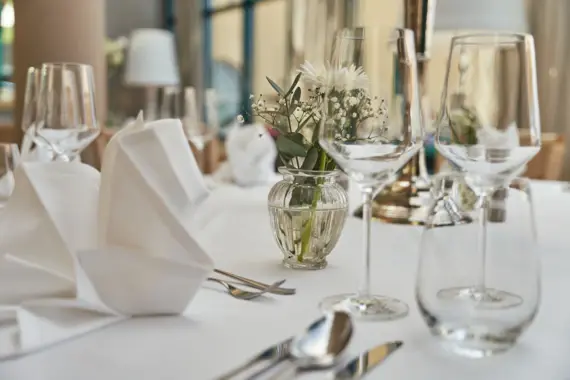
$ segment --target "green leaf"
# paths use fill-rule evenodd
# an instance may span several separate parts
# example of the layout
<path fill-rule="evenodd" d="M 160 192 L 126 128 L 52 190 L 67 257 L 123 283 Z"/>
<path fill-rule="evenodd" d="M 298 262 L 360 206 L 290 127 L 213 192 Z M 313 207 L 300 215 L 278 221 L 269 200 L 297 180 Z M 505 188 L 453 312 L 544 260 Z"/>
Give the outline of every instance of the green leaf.
<path fill-rule="evenodd" d="M 306 170 L 313 170 L 318 159 L 319 153 L 317 147 L 313 146 L 314 147 L 311 147 L 306 156 L 301 167 L 301 169 Z"/>
<path fill-rule="evenodd" d="M 298 101 L 300 101 L 301 95 L 301 88 L 299 87 L 297 87 L 294 92 L 292 100 L 292 104 L 294 104 L 295 100 Z"/>
<path fill-rule="evenodd" d="M 300 73 L 298 73 L 295 78 L 292 84 L 285 95 L 283 96 L 286 97 L 294 90 L 298 83 L 300 79 L 302 74 Z"/>
<path fill-rule="evenodd" d="M 289 132 L 291 133 L 286 133 L 286 137 L 300 145 L 304 146 L 306 145 L 306 141 L 304 137 L 301 133 L 297 132 Z"/>
<path fill-rule="evenodd" d="M 279 135 L 276 141 L 277 148 L 280 153 L 285 155 L 305 157 L 307 154 L 307 150 L 301 141 L 300 143 L 294 134 L 290 134 L 288 135 Z M 302 137 L 303 136 L 299 134 Z"/>
<path fill-rule="evenodd" d="M 266 77 L 266 78 L 269 83 L 273 88 L 279 95 L 284 96 L 284 92 L 277 83 L 276 83 L 268 77 Z"/>

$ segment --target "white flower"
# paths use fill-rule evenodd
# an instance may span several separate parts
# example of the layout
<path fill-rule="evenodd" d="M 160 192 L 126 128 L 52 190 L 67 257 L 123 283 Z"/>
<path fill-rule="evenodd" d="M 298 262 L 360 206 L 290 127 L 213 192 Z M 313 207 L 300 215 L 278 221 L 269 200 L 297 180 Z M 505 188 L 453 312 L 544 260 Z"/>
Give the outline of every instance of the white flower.
<path fill-rule="evenodd" d="M 355 118 L 358 116 L 356 112 L 354 112 L 353 114 L 352 112 L 352 117 Z"/>
<path fill-rule="evenodd" d="M 352 106 L 354 106 L 358 104 L 358 99 L 355 97 L 350 97 L 349 100 L 349 104 Z"/>
<path fill-rule="evenodd" d="M 303 114 L 303 112 L 301 108 L 297 107 L 294 112 L 294 116 L 297 118 L 301 118 L 301 117 Z"/>
<path fill-rule="evenodd" d="M 281 98 L 279 100 L 279 104 L 283 104 L 282 105 L 286 103 L 285 99 Z"/>
<path fill-rule="evenodd" d="M 341 117 L 340 122 L 342 123 L 340 124 L 345 124 L 346 120 L 346 118 L 345 117 Z"/>
<path fill-rule="evenodd" d="M 254 99 L 254 95 L 252 94 L 250 94 L 249 99 Z"/>
<path fill-rule="evenodd" d="M 338 98 L 337 97 L 333 97 L 329 100 L 332 100 L 330 101 L 334 103 L 338 102 Z"/>
<path fill-rule="evenodd" d="M 356 67 L 354 64 L 347 67 L 332 68 L 329 63 L 323 64 L 316 66 L 307 61 L 301 65 L 299 71 L 302 75 L 304 82 L 309 85 L 319 88 L 319 87 L 343 89 L 351 90 L 356 89 L 367 89 L 369 84 L 369 79 L 362 67 Z"/>
<path fill-rule="evenodd" d="M 334 106 L 335 109 L 339 109 L 340 108 L 340 104 L 339 103 L 335 103 Z"/>

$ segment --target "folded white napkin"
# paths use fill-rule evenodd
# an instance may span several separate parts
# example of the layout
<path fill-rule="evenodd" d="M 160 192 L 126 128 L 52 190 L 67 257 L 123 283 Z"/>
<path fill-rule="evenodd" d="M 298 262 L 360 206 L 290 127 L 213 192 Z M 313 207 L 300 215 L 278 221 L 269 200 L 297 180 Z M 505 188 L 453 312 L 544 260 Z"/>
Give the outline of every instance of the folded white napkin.
<path fill-rule="evenodd" d="M 274 168 L 277 151 L 274 141 L 266 129 L 259 124 L 244 126 L 234 125 L 228 132 L 225 143 L 228 160 L 228 166 L 220 168 L 220 172 L 215 175 L 216 179 L 222 180 L 230 178 L 232 181 L 241 186 L 250 186 L 266 184 L 275 181 L 276 175 Z"/>
<path fill-rule="evenodd" d="M 26 163 L 16 174 L 16 191 L 6 207 L 7 213 L 0 213 L 0 228 L 9 244 L 0 239 L 0 252 L 8 252 L 8 262 L 21 264 L 28 272 L 35 271 L 53 274 L 53 279 L 69 282 L 72 298 L 33 299 L 28 301 L 0 300 L 0 312 L 12 312 L 16 322 L 7 328 L 0 328 L 0 359 L 25 354 L 133 316 L 142 315 L 168 315 L 183 314 L 213 267 L 213 262 L 191 235 L 188 213 L 209 195 L 202 176 L 187 143 L 179 120 L 164 120 L 145 124 L 140 116 L 133 124 L 117 133 L 110 142 L 104 156 L 99 190 L 99 173 L 84 165 L 77 163 Z M 8 216 L 12 216 L 12 229 Z M 25 294 L 35 293 L 29 289 Z"/>

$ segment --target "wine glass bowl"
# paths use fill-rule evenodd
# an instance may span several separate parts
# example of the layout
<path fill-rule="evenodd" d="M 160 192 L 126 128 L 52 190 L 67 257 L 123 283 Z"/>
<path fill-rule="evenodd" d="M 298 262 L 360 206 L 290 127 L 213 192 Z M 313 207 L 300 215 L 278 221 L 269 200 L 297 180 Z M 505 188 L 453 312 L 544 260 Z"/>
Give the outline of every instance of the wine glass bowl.
<path fill-rule="evenodd" d="M 100 134 L 100 128 L 96 118 L 94 81 L 92 67 L 84 64 L 68 63 L 45 63 L 41 67 L 34 122 L 36 136 L 35 140 L 36 144 L 45 146 L 50 149 L 55 151 L 56 155 L 70 162 Z"/>
<path fill-rule="evenodd" d="M 394 179 L 394 174 L 409 161 L 422 145 L 423 135 L 419 97 L 418 82 L 413 32 L 404 29 L 354 28 L 340 30 L 335 37 L 330 64 L 326 67 L 324 76 L 313 78 L 313 91 L 324 98 L 319 135 L 319 143 L 345 173 L 361 187 L 363 198 L 364 249 L 365 265 L 361 288 L 357 293 L 331 296 L 321 302 L 321 308 L 326 311 L 341 309 L 358 318 L 380 320 L 392 320 L 407 316 L 408 306 L 400 300 L 385 296 L 372 294 L 370 290 L 370 239 L 371 205 L 373 195 Z"/>
<path fill-rule="evenodd" d="M 458 35 L 452 39 L 437 126 L 435 142 L 437 150 L 454 165 L 467 172 L 466 180 L 479 192 L 491 191 L 495 187 L 504 184 L 524 171 L 525 164 L 540 151 L 540 117 L 538 103 L 534 41 L 529 34 L 499 34 Z M 520 139 L 519 129 L 529 130 L 530 139 Z"/>

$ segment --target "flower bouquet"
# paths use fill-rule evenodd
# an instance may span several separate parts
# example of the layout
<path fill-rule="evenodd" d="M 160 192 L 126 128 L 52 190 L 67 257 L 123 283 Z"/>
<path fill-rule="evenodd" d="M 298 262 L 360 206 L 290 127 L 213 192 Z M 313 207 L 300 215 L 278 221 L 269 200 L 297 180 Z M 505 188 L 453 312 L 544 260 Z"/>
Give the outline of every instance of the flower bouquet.
<path fill-rule="evenodd" d="M 280 161 L 283 166 L 279 169 L 285 178 L 273 188 L 269 195 L 269 204 L 272 225 L 276 240 L 285 256 L 285 266 L 306 269 L 317 269 L 327 264 L 325 258 L 337 242 L 346 216 L 348 203 L 346 193 L 334 180 L 338 174 L 335 161 L 319 145 L 319 130 L 325 106 L 330 119 L 339 125 L 339 136 L 369 119 L 387 114 L 384 101 L 378 102 L 367 94 L 368 78 L 361 68 L 352 67 L 335 70 L 328 64 L 316 67 L 306 61 L 301 67 L 292 84 L 284 89 L 268 77 L 268 81 L 277 94 L 277 99 L 272 105 L 261 96 L 251 96 L 253 116 L 263 119 L 274 131 Z"/>

